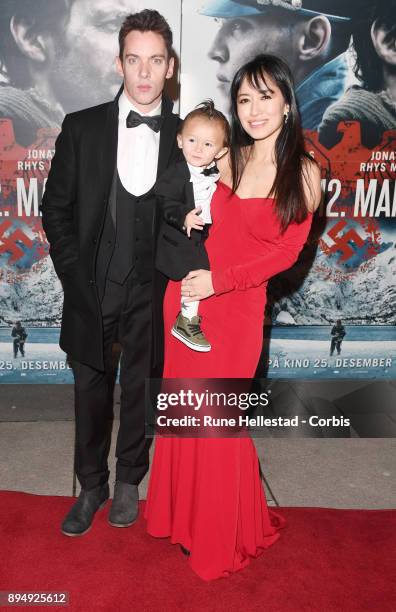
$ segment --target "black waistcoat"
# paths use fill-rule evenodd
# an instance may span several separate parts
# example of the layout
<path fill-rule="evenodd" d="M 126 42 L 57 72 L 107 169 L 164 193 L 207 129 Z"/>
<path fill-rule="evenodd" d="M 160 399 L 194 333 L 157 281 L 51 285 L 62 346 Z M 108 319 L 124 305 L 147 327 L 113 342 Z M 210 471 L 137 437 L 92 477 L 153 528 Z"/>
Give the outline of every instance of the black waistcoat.
<path fill-rule="evenodd" d="M 118 283 L 123 284 L 133 268 L 135 277 L 141 284 L 152 280 L 153 273 L 154 247 L 153 223 L 156 200 L 155 195 L 152 189 L 140 196 L 135 196 L 127 191 L 122 184 L 117 171 L 113 182 L 116 189 L 116 196 L 112 199 L 115 204 L 115 211 L 109 204 L 100 241 L 96 266 L 96 281 L 100 298 L 103 296 L 106 278 Z"/>

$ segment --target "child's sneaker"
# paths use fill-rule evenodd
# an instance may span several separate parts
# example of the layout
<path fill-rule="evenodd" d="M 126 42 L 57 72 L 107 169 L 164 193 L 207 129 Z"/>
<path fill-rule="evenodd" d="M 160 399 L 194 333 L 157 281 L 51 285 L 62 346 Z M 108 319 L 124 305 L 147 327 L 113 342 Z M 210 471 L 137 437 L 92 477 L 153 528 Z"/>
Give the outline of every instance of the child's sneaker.
<path fill-rule="evenodd" d="M 191 320 L 180 313 L 179 314 L 171 331 L 172 335 L 178 339 L 194 351 L 207 352 L 211 350 L 211 346 L 202 331 L 200 325 L 201 318 L 198 316 L 194 316 Z"/>

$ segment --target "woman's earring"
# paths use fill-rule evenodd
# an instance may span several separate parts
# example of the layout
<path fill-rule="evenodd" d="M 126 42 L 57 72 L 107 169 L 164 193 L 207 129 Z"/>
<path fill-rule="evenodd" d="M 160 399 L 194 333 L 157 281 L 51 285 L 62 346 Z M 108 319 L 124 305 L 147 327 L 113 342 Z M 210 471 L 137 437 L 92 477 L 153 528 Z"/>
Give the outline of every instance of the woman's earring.
<path fill-rule="evenodd" d="M 289 111 L 287 111 L 284 115 L 284 123 L 287 123 L 289 115 Z"/>

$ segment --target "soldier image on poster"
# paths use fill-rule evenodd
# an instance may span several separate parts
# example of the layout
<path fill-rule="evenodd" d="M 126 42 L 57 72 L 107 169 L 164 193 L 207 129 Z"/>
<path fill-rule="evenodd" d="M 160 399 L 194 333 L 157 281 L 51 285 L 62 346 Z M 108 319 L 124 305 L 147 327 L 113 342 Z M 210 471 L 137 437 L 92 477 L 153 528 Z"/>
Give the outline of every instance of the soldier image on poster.
<path fill-rule="evenodd" d="M 115 97 L 120 85 L 120 79 L 114 64 L 117 53 L 117 36 L 120 25 L 126 15 L 143 8 L 141 0 L 34 0 L 2 0 L 0 17 L 0 116 L 13 118 L 16 141 L 25 147 L 35 142 L 38 128 L 59 128 L 66 113 L 101 103 Z M 157 0 L 151 3 L 162 9 L 163 2 Z M 172 7 L 168 12 L 179 12 Z"/>
<path fill-rule="evenodd" d="M 338 355 L 340 355 L 342 342 L 346 334 L 345 328 L 342 324 L 342 321 L 338 319 L 334 325 L 331 330 L 331 340 L 330 355 L 331 357 L 336 349 Z"/>
<path fill-rule="evenodd" d="M 25 354 L 24 346 L 25 346 L 26 339 L 28 335 L 24 327 L 22 326 L 21 321 L 16 321 L 16 322 L 12 330 L 11 335 L 13 339 L 13 350 L 14 358 L 17 358 L 19 351 L 23 358 Z"/>
<path fill-rule="evenodd" d="M 221 19 L 222 24 L 209 50 L 209 57 L 218 64 L 217 76 L 219 87 L 223 95 L 228 98 L 230 85 L 233 75 L 240 65 L 261 53 L 272 53 L 285 59 L 291 68 L 295 79 L 297 98 L 304 128 L 313 130 L 317 129 L 328 106 L 338 100 L 345 91 L 348 72 L 346 53 L 350 43 L 351 33 L 351 19 L 367 1 L 347 0 L 265 0 L 208 0 L 200 12 L 205 15 Z"/>
<path fill-rule="evenodd" d="M 396 0 L 377 0 L 367 5 L 363 5 L 360 13 L 352 21 L 352 40 L 356 59 L 354 71 L 360 83 L 349 88 L 338 102 L 328 108 L 319 127 L 320 141 L 328 148 L 339 142 L 343 135 L 337 131 L 339 122 L 349 120 L 359 121 L 363 125 L 362 142 L 367 147 L 371 148 L 380 142 L 385 131 L 396 129 Z"/>

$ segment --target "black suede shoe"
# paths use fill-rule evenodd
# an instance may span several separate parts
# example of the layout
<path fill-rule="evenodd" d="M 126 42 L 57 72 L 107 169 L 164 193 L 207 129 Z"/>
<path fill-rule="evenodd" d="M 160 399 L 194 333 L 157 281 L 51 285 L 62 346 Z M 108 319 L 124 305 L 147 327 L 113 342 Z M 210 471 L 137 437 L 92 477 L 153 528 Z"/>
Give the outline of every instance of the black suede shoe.
<path fill-rule="evenodd" d="M 108 520 L 109 524 L 115 527 L 128 527 L 136 521 L 138 514 L 138 487 L 139 486 L 119 481 L 115 482 L 114 496 Z"/>
<path fill-rule="evenodd" d="M 77 500 L 63 521 L 61 529 L 62 533 L 68 536 L 79 536 L 84 534 L 90 529 L 95 513 L 105 505 L 109 497 L 109 486 L 107 482 L 106 484 L 87 490 L 82 489 Z"/>

